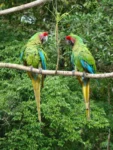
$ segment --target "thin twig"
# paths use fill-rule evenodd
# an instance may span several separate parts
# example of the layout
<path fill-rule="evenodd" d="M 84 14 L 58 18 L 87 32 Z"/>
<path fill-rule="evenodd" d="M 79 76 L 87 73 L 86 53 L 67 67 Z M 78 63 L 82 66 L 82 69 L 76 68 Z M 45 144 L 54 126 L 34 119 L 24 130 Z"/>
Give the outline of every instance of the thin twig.
<path fill-rule="evenodd" d="M 56 32 L 56 44 L 57 54 L 57 58 L 56 71 L 57 72 L 59 64 L 59 57 L 60 55 L 59 48 L 58 35 L 58 22 L 56 22 L 56 27 L 55 32 L 56 30 L 55 34 Z"/>
<path fill-rule="evenodd" d="M 58 17 L 57 3 L 57 0 L 55 0 L 56 7 L 55 12 L 56 10 L 56 20 L 55 33 L 56 46 L 57 54 L 57 58 L 56 71 L 57 72 L 59 64 L 59 58 L 60 54 L 59 49 L 59 43 L 58 38 L 59 40 L 58 33 L 58 26 L 59 20 L 58 19 L 59 15 Z"/>
<path fill-rule="evenodd" d="M 110 142 L 111 132 L 109 128 L 108 139 L 107 150 L 110 150 Z"/>
<path fill-rule="evenodd" d="M 110 150 L 110 140 L 111 134 L 111 130 L 109 128 L 108 133 L 108 139 L 107 146 L 107 150 Z M 108 101 L 109 107 L 111 105 L 110 102 L 111 101 L 110 94 L 110 86 L 111 88 L 110 83 L 108 83 Z M 109 114 L 111 114 L 111 108 L 109 111 Z"/>

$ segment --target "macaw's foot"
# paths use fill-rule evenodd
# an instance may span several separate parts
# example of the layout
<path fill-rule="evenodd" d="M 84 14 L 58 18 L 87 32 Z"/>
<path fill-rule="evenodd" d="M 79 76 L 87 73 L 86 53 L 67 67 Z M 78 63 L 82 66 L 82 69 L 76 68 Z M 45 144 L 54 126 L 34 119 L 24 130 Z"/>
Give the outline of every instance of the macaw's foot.
<path fill-rule="evenodd" d="M 85 78 L 86 74 L 86 72 L 83 72 L 83 73 L 82 77 Z"/>
<path fill-rule="evenodd" d="M 40 66 L 39 70 L 39 74 L 42 74 L 42 68 Z"/>
<path fill-rule="evenodd" d="M 32 79 L 32 71 L 33 67 L 31 66 L 29 66 L 30 68 L 31 69 L 27 72 L 30 79 Z"/>
<path fill-rule="evenodd" d="M 76 72 L 76 70 L 72 70 L 72 75 L 74 76 Z"/>
<path fill-rule="evenodd" d="M 87 83 L 89 80 L 90 79 L 86 77 L 86 74 L 88 73 L 84 72 L 83 73 L 82 78 L 81 76 L 82 81 Z"/>
<path fill-rule="evenodd" d="M 86 77 L 86 72 L 83 72 L 82 79 L 83 81 Z"/>
<path fill-rule="evenodd" d="M 81 85 L 83 85 L 83 80 L 81 76 L 76 76 L 76 77 Z M 73 77 L 77 71 L 76 69 L 74 70 L 72 70 L 72 71 Z"/>
<path fill-rule="evenodd" d="M 40 66 L 39 70 L 39 74 L 42 74 L 43 78 L 46 78 L 46 75 L 43 75 L 42 72 L 42 68 Z"/>
<path fill-rule="evenodd" d="M 33 68 L 33 66 L 30 66 L 30 72 L 32 72 Z"/>

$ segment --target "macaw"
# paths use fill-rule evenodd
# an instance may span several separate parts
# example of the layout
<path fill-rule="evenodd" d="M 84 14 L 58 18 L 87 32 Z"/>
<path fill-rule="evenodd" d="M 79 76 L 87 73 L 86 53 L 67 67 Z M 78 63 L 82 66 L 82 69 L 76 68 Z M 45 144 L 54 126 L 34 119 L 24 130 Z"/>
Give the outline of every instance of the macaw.
<path fill-rule="evenodd" d="M 33 66 L 35 68 L 39 68 L 42 69 L 40 68 L 46 69 L 46 62 L 47 58 L 46 54 L 43 49 L 43 42 L 46 41 L 47 41 L 48 37 L 48 32 L 38 32 L 32 36 L 28 41 L 24 47 L 22 52 L 21 53 L 21 60 L 23 60 L 24 65 L 27 66 L 31 66 L 31 70 Z M 41 118 L 40 105 L 40 90 L 41 84 L 43 88 L 43 84 L 44 78 L 46 76 L 42 75 L 42 76 L 36 73 L 31 72 L 27 72 L 32 82 L 33 87 L 36 101 L 37 105 L 38 117 L 39 122 L 41 122 Z"/>
<path fill-rule="evenodd" d="M 86 45 L 83 42 L 82 38 L 76 35 L 72 34 L 71 34 L 67 36 L 66 37 L 66 41 L 67 43 L 72 45 L 72 47 L 71 62 L 73 66 L 75 71 L 78 71 L 90 73 L 92 74 L 96 72 L 96 66 L 94 58 L 91 53 L 88 49 Z M 89 95 L 90 87 L 89 83 L 90 79 L 88 78 L 83 77 L 85 76 L 81 77 L 79 77 L 81 76 L 77 77 L 79 81 L 82 86 L 83 95 L 86 107 L 86 114 L 88 121 L 90 118 L 90 102 Z"/>

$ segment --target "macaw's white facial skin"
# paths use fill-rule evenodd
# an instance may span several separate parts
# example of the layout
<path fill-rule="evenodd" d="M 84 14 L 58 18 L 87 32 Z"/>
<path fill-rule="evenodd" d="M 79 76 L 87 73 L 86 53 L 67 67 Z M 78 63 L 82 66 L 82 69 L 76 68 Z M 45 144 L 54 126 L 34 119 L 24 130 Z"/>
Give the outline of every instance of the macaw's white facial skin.
<path fill-rule="evenodd" d="M 70 40 L 67 40 L 66 38 L 66 44 L 70 45 Z"/>
<path fill-rule="evenodd" d="M 70 36 L 66 36 L 65 40 L 66 38 L 66 43 L 69 44 L 73 46 L 75 42 L 75 39 Z"/>
<path fill-rule="evenodd" d="M 47 42 L 48 38 L 48 32 L 44 32 L 38 36 L 41 38 L 39 39 L 43 42 L 41 43 Z"/>
<path fill-rule="evenodd" d="M 43 37 L 43 41 L 46 42 L 48 41 L 48 35 Z"/>

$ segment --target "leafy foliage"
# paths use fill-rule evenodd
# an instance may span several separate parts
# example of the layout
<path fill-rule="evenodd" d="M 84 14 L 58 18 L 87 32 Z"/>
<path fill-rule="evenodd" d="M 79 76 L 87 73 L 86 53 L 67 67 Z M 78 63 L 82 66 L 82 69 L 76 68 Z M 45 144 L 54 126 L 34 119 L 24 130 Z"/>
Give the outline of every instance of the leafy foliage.
<path fill-rule="evenodd" d="M 0 71 L 0 144 L 0 149 L 7 150 L 25 150 L 23 149 L 34 150 L 69 150 L 69 149 L 73 150 L 77 149 L 84 150 L 107 149 L 108 143 L 108 134 L 113 132 L 113 104 L 112 100 L 113 92 L 113 79 L 102 79 L 97 81 L 93 79 L 91 82 L 91 120 L 87 122 L 85 114 L 85 107 L 80 85 L 79 84 L 75 77 L 47 76 L 45 80 L 45 85 L 41 92 L 41 100 L 42 124 L 39 125 L 33 91 L 30 79 L 28 77 L 25 72 L 3 68 Z M 112 19 L 113 4 L 111 0 L 94 1 L 88 0 L 74 0 L 70 1 L 64 0 L 58 0 L 58 11 L 62 17 L 59 23 L 59 38 L 60 56 L 59 69 L 66 70 L 72 70 L 70 63 L 70 58 L 71 50 L 65 42 L 65 36 L 72 32 L 81 36 L 91 51 L 96 60 L 98 72 L 112 72 L 113 66 L 112 42 L 113 38 L 112 33 L 113 26 Z M 20 53 L 27 40 L 37 31 L 49 31 L 49 41 L 44 45 L 48 56 L 47 69 L 56 69 L 57 53 L 55 45 L 55 35 L 54 31 L 55 27 L 55 20 L 54 16 L 55 12 L 54 7 L 56 7 L 55 2 L 53 1 L 38 7 L 21 12 L 4 16 L 0 18 L 0 61 L 3 62 L 15 63 L 20 64 Z M 2 6 L 0 3 L 0 9 L 3 9 L 22 4 L 23 1 L 12 0 L 7 2 L 2 0 Z M 22 23 L 20 18 L 24 15 L 31 15 L 36 18 L 36 22 L 33 24 Z M 113 149 L 113 138 L 111 135 L 110 148 Z M 25 3 L 30 2 L 29 0 L 26 0 Z"/>

